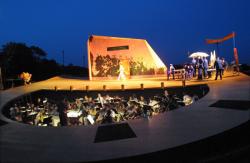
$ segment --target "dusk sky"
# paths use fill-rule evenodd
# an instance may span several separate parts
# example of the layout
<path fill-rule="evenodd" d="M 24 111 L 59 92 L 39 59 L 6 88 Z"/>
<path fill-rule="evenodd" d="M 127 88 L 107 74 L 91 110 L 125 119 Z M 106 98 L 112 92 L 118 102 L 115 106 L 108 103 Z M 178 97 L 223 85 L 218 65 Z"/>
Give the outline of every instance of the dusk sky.
<path fill-rule="evenodd" d="M 71 63 L 82 66 L 87 66 L 87 50 L 86 43 L 89 36 L 93 34 L 98 35 L 137 38 L 146 39 L 165 64 L 169 65 L 171 63 L 175 64 L 182 63 L 189 61 L 187 57 L 189 53 L 200 51 L 207 52 L 216 49 L 216 45 L 209 45 L 205 44 L 205 38 L 221 38 L 235 30 L 236 34 L 236 45 L 238 49 L 240 63 L 246 63 L 250 64 L 250 12 L 249 8 L 250 4 L 250 0 L 0 0 L 0 44 L 1 46 L 11 41 L 25 43 L 29 46 L 34 45 L 38 46 L 46 51 L 49 59 L 54 59 L 62 64 L 62 49 L 65 53 L 65 64 Z M 228 40 L 220 45 L 220 56 L 225 57 L 228 62 L 233 61 L 233 47 L 232 40 Z"/>

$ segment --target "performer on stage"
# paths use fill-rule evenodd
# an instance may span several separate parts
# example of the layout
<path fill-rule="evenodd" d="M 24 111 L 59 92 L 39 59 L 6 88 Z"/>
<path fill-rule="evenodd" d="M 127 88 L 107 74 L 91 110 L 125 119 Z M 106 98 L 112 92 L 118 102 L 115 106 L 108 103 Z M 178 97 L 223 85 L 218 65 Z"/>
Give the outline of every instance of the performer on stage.
<path fill-rule="evenodd" d="M 120 64 L 119 71 L 118 81 L 119 80 L 125 80 L 126 78 L 124 68 L 122 64 Z"/>

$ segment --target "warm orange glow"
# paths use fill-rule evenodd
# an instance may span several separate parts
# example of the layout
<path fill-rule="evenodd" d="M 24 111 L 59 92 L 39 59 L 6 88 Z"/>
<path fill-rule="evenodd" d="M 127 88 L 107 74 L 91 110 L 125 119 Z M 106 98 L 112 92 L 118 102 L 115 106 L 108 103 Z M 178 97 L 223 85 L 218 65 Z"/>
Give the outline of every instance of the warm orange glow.
<path fill-rule="evenodd" d="M 132 78 L 135 76 L 156 76 L 160 74 L 165 76 L 166 67 L 165 65 L 151 47 L 146 40 L 140 39 L 120 38 L 116 37 L 98 36 L 91 36 L 88 41 L 88 54 L 89 72 L 90 80 L 100 79 L 111 80 L 116 80 L 119 75 L 119 68 L 120 64 L 124 68 L 125 80 Z"/>

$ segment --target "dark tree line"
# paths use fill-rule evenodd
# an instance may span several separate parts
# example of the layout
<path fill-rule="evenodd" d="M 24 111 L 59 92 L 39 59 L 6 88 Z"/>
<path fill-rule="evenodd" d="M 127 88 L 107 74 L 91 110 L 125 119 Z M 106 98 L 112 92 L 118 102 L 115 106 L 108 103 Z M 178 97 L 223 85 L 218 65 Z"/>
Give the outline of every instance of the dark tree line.
<path fill-rule="evenodd" d="M 18 75 L 19 75 L 23 72 L 28 72 L 32 74 L 32 81 L 38 81 L 47 79 L 54 76 L 60 75 L 65 72 L 71 75 L 73 74 L 74 75 L 87 76 L 87 69 L 82 67 L 70 65 L 64 67 L 60 65 L 54 60 L 50 60 L 46 58 L 47 54 L 44 50 L 39 47 L 35 46 L 27 46 L 26 44 L 22 43 L 21 43 L 10 42 L 4 45 L 3 45 L 1 50 L 0 51 L 0 66 L 2 70 L 2 72 L 3 82 L 6 83 L 6 79 L 18 79 Z"/>

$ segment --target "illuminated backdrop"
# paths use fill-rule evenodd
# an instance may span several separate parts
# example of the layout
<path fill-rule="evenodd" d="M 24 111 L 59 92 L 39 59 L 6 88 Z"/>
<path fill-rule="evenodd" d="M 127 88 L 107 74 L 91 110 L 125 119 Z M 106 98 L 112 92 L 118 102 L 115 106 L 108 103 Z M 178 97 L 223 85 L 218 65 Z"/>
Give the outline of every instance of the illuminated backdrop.
<path fill-rule="evenodd" d="M 139 77 L 149 77 L 160 76 L 164 75 L 167 69 L 165 65 L 151 47 L 146 40 L 141 39 L 123 38 L 103 36 L 98 36 L 92 35 L 88 40 L 88 56 L 89 72 L 89 76 L 90 80 L 102 79 L 109 80 L 113 80 L 118 78 L 120 72 L 119 71 L 120 66 L 124 67 L 124 72 L 127 80 L 128 79 Z"/>

